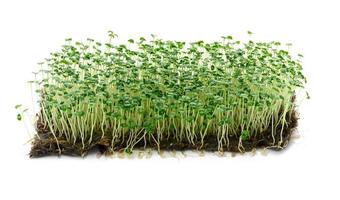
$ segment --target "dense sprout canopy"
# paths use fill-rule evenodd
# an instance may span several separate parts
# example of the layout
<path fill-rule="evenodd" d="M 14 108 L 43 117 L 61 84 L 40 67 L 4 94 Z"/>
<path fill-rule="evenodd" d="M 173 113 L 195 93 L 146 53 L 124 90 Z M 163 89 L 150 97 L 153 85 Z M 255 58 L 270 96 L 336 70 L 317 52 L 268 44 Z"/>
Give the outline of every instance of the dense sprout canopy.
<path fill-rule="evenodd" d="M 295 58 L 290 55 L 286 46 L 276 42 L 260 42 L 248 41 L 244 43 L 235 40 L 230 36 L 222 37 L 221 41 L 211 42 L 198 41 L 190 43 L 182 41 L 164 40 L 153 37 L 149 40 L 142 37 L 138 39 L 130 39 L 125 43 L 117 44 L 112 42 L 117 35 L 110 31 L 108 43 L 102 43 L 89 38 L 84 42 L 77 42 L 67 39 L 61 50 L 53 53 L 41 66 L 40 77 L 36 79 L 44 123 L 52 130 L 55 135 L 64 136 L 71 142 L 81 141 L 84 146 L 92 141 L 95 136 L 110 137 L 113 145 L 117 141 L 128 140 L 127 145 L 130 149 L 142 138 L 148 137 L 157 143 L 166 135 L 181 140 L 186 140 L 193 143 L 197 141 L 204 143 L 204 137 L 209 134 L 216 135 L 221 145 L 227 141 L 229 135 L 238 135 L 243 140 L 262 132 L 271 125 L 285 124 L 285 118 L 293 108 L 292 99 L 297 88 L 302 88 L 306 78 L 302 75 L 301 54 Z"/>

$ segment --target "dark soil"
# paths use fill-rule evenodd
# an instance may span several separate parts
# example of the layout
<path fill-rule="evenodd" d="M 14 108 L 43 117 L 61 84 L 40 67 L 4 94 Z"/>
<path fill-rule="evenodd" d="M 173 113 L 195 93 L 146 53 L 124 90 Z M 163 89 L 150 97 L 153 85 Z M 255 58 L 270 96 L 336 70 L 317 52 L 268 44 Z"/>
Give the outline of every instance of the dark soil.
<path fill-rule="evenodd" d="M 50 155 L 59 155 L 82 156 L 86 156 L 89 152 L 98 151 L 103 154 L 108 155 L 116 151 L 120 152 L 125 150 L 126 144 L 116 144 L 113 149 L 111 145 L 111 139 L 106 137 L 102 138 L 94 138 L 92 144 L 84 147 L 78 142 L 74 144 L 69 143 L 65 138 L 60 137 L 58 139 L 60 150 L 59 150 L 55 139 L 49 130 L 42 125 L 38 120 L 36 128 L 39 136 L 35 136 L 30 153 L 30 157 L 40 157 Z M 248 140 L 242 141 L 243 152 L 251 151 L 257 148 L 264 148 L 264 147 L 275 150 L 280 150 L 286 147 L 294 130 L 297 126 L 297 122 L 298 118 L 295 109 L 290 118 L 287 118 L 287 123 L 283 131 L 283 140 L 281 144 L 278 144 L 280 140 L 280 134 L 275 135 L 275 142 L 273 139 L 271 133 L 271 127 L 262 133 L 251 137 Z M 192 150 L 217 151 L 217 140 L 216 136 L 212 134 L 208 134 L 203 141 L 205 141 L 203 147 L 199 141 L 197 141 L 193 144 L 185 141 L 178 141 L 172 138 L 160 140 L 160 150 L 179 150 L 177 151 Z M 238 147 L 239 141 L 239 137 L 233 136 L 229 136 L 229 146 L 223 146 L 223 151 L 234 152 L 240 152 Z M 134 149 L 140 149 L 149 148 L 157 150 L 159 149 L 155 142 L 147 141 L 145 145 L 143 140 L 142 140 L 134 146 Z M 275 132 L 280 133 L 281 126 L 278 126 Z"/>

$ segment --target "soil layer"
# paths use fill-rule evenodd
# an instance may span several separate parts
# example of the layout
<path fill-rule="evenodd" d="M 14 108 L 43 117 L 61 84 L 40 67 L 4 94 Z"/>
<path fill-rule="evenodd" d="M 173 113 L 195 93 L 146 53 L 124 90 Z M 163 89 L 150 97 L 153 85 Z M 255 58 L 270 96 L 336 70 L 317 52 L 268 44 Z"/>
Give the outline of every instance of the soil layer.
<path fill-rule="evenodd" d="M 74 144 L 67 141 L 64 137 L 57 137 L 60 149 L 55 139 L 49 130 L 38 120 L 36 127 L 37 133 L 32 143 L 32 147 L 30 153 L 30 157 L 39 157 L 51 155 L 59 155 L 82 156 L 86 156 L 89 152 L 98 151 L 103 154 L 109 155 L 116 151 L 120 152 L 125 150 L 126 145 L 124 142 L 115 144 L 113 148 L 111 146 L 111 139 L 106 137 L 102 138 L 94 138 L 92 144 L 83 146 L 80 141 Z M 252 151 L 253 149 L 262 148 L 266 148 L 276 150 L 284 149 L 288 144 L 291 136 L 297 126 L 298 116 L 297 118 L 297 113 L 294 109 L 290 118 L 286 119 L 287 123 L 283 130 L 282 139 L 281 143 L 279 143 L 280 139 L 280 134 L 276 134 L 273 139 L 271 132 L 272 128 L 271 126 L 261 134 L 259 134 L 252 136 L 247 140 L 242 141 L 242 152 Z M 195 145 L 186 141 L 180 141 L 170 138 L 164 137 L 160 142 L 159 148 L 156 143 L 146 140 L 146 143 L 142 140 L 135 145 L 133 149 L 143 149 L 145 148 L 159 150 L 179 150 L 177 151 L 192 150 L 217 151 L 218 147 L 218 142 L 216 136 L 213 134 L 209 134 L 204 138 L 204 143 L 202 146 L 200 141 L 195 141 Z M 235 136 L 229 136 L 229 146 L 225 145 L 223 147 L 223 151 L 234 152 L 240 152 L 239 143 L 239 137 Z M 281 126 L 276 126 L 276 133 L 280 133 L 281 129 Z"/>

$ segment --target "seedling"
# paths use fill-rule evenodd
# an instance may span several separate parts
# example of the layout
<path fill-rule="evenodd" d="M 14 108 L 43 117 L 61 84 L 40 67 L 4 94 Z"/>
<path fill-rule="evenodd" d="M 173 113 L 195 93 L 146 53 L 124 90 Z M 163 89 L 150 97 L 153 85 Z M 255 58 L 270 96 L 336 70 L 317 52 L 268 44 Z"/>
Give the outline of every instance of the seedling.
<path fill-rule="evenodd" d="M 130 154 L 135 148 L 178 149 L 196 149 L 226 151 L 248 151 L 260 145 L 267 147 L 283 148 L 296 124 L 294 100 L 295 92 L 298 88 L 302 88 L 306 80 L 302 72 L 301 54 L 296 58 L 289 53 L 286 46 L 278 42 L 260 42 L 250 41 L 242 43 L 231 36 L 222 37 L 223 41 L 207 43 L 203 41 L 189 43 L 182 41 L 162 40 L 153 35 L 150 40 L 143 37 L 136 39 L 130 39 L 124 44 L 115 44 L 111 41 L 118 36 L 110 30 L 108 42 L 102 43 L 89 38 L 84 42 L 67 39 L 60 51 L 51 53 L 50 57 L 42 64 L 40 70 L 32 83 L 37 90 L 40 108 L 38 124 L 38 135 L 45 137 L 36 138 L 30 156 L 40 156 L 52 153 L 59 153 L 85 155 L 90 149 L 98 146 L 105 152 L 122 150 Z"/>

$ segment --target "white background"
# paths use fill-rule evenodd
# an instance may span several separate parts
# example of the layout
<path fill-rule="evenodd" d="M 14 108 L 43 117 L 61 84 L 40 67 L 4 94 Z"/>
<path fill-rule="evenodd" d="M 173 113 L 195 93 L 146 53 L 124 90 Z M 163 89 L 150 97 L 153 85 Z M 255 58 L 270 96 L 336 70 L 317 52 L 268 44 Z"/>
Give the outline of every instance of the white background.
<path fill-rule="evenodd" d="M 1 119 L 0 140 L 0 199 L 133 199 L 262 199 L 339 199 L 340 172 L 339 157 L 340 136 L 339 125 L 339 83 L 340 33 L 339 29 L 340 8 L 336 1 L 325 0 L 319 1 L 308 0 L 304 1 L 291 0 L 275 1 L 271 0 L 199 1 L 170 0 L 166 1 L 100 1 L 74 1 L 66 0 L 50 1 L 0 0 L 0 79 L 1 83 L 0 114 Z M 122 38 L 145 36 L 153 33 L 164 39 L 181 39 L 189 41 L 198 39 L 217 40 L 224 35 L 232 35 L 240 39 L 245 39 L 247 29 L 253 31 L 255 40 L 277 40 L 294 43 L 293 51 L 304 53 L 304 72 L 308 79 L 307 89 L 311 96 L 310 100 L 301 102 L 299 127 L 298 131 L 300 138 L 293 141 L 287 150 L 279 153 L 270 152 L 266 157 L 258 153 L 254 156 L 249 155 L 232 157 L 228 154 L 224 158 L 215 155 L 161 158 L 157 156 L 147 159 L 96 158 L 95 154 L 86 158 L 52 157 L 37 159 L 29 159 L 28 154 L 30 145 L 25 143 L 30 139 L 22 123 L 17 122 L 14 105 L 20 103 L 30 107 L 30 92 L 27 81 L 31 79 L 37 63 L 47 57 L 51 51 L 58 49 L 66 37 L 83 40 L 89 37 L 104 41 L 108 30 L 113 30 Z"/>

